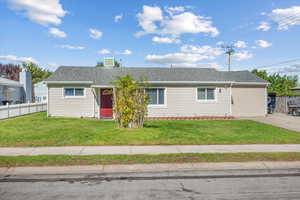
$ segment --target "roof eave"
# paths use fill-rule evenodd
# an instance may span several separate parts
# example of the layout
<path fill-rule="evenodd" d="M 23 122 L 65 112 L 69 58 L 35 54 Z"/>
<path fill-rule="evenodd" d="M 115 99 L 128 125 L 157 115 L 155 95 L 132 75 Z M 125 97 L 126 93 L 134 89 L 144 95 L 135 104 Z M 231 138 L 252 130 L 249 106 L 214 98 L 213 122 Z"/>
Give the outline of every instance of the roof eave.
<path fill-rule="evenodd" d="M 266 86 L 271 84 L 267 82 L 266 82 L 233 82 L 234 85 L 263 85 Z"/>
<path fill-rule="evenodd" d="M 93 84 L 93 81 L 44 81 L 47 85 L 50 84 Z"/>

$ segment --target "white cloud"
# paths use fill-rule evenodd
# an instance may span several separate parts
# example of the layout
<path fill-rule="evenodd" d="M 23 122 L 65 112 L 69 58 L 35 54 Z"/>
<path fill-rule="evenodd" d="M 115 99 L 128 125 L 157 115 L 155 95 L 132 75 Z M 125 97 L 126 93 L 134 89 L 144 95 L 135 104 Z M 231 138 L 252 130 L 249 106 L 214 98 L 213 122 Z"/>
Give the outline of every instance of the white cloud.
<path fill-rule="evenodd" d="M 253 54 L 251 52 L 247 51 L 240 51 L 242 52 L 237 52 L 234 54 L 233 55 L 234 58 L 236 58 L 236 60 L 241 61 L 239 60 L 244 60 L 249 59 L 253 57 Z"/>
<path fill-rule="evenodd" d="M 176 66 L 187 67 L 197 67 L 210 66 L 206 63 L 199 63 L 199 61 L 206 60 L 214 60 L 215 58 L 223 53 L 222 49 L 218 48 L 216 48 L 206 45 L 202 46 L 190 45 L 183 45 L 180 49 L 181 52 L 171 53 L 162 55 L 158 55 L 152 54 L 153 55 L 148 55 L 145 57 L 146 61 L 153 63 L 160 64 Z M 216 65 L 212 66 L 212 64 L 211 67 L 216 67 Z"/>
<path fill-rule="evenodd" d="M 5 55 L 1 56 L 0 55 L 0 60 L 6 60 L 12 62 L 29 62 L 38 63 L 38 61 L 31 57 L 18 57 L 14 55 L 9 55 L 3 56 Z"/>
<path fill-rule="evenodd" d="M 218 46 L 220 46 L 224 45 L 224 42 L 223 41 L 219 41 L 215 44 Z"/>
<path fill-rule="evenodd" d="M 152 34 L 171 35 L 174 37 L 176 37 L 182 34 L 189 33 L 195 34 L 200 33 L 204 33 L 209 35 L 213 37 L 218 35 L 219 33 L 218 29 L 212 26 L 212 22 L 210 18 L 197 15 L 191 12 L 184 12 L 177 14 L 168 15 L 164 16 L 162 11 L 160 7 L 143 6 L 143 12 L 137 14 L 137 19 L 138 17 L 139 24 L 143 30 L 136 33 L 137 36 L 148 34 Z"/>
<path fill-rule="evenodd" d="M 209 57 L 204 55 L 188 53 L 169 53 L 171 54 L 159 55 L 147 55 L 146 57 L 146 61 L 153 63 L 162 64 L 192 64 L 205 59 L 209 59 Z"/>
<path fill-rule="evenodd" d="M 90 37 L 94 39 L 98 39 L 97 40 L 101 38 L 103 34 L 100 30 L 90 28 L 89 30 L 90 34 Z"/>
<path fill-rule="evenodd" d="M 163 22 L 164 26 L 165 27 L 161 30 L 163 34 L 167 34 L 178 35 L 186 33 L 204 33 L 208 34 L 212 36 L 216 36 L 220 33 L 219 32 L 216 28 L 212 26 L 212 21 L 208 18 L 201 16 L 196 15 L 190 12 L 185 12 L 180 14 L 172 16 L 172 17 L 169 21 L 168 19 Z"/>
<path fill-rule="evenodd" d="M 114 18 L 114 20 L 116 23 L 123 19 L 123 14 L 119 14 L 121 15 L 116 15 Z"/>
<path fill-rule="evenodd" d="M 266 31 L 268 31 L 271 27 L 269 23 L 264 21 L 262 22 L 260 22 L 260 24 L 257 28 L 257 30 Z"/>
<path fill-rule="evenodd" d="M 202 56 L 207 56 L 208 59 L 214 59 L 215 57 L 220 55 L 224 53 L 223 52 L 221 48 L 216 48 L 206 45 L 202 46 L 190 45 L 184 45 L 182 46 L 181 46 L 180 50 L 185 53 L 189 53 L 198 54 Z"/>
<path fill-rule="evenodd" d="M 72 50 L 82 50 L 86 48 L 82 46 L 78 46 L 66 45 L 59 45 L 60 48 Z"/>
<path fill-rule="evenodd" d="M 57 28 L 49 28 L 49 33 L 55 37 L 63 38 L 67 37 L 67 34 L 66 33 L 62 31 Z"/>
<path fill-rule="evenodd" d="M 272 43 L 269 42 L 264 40 L 257 40 L 255 41 L 257 45 L 263 48 L 266 48 L 272 46 Z"/>
<path fill-rule="evenodd" d="M 161 43 L 169 44 L 174 43 L 180 43 L 181 41 L 179 39 L 167 37 L 158 37 L 156 36 L 152 38 L 153 43 L 154 42 Z"/>
<path fill-rule="evenodd" d="M 121 54 L 128 55 L 132 54 L 132 51 L 127 49 L 125 51 L 124 49 L 121 53 Z"/>
<path fill-rule="evenodd" d="M 61 24 L 61 18 L 63 18 L 67 12 L 67 11 L 63 9 L 62 5 L 59 0 L 6 0 L 9 4 L 11 9 L 17 11 L 21 11 L 28 18 L 32 21 L 39 24 L 44 25 L 52 24 L 57 25 Z"/>
<path fill-rule="evenodd" d="M 270 13 L 268 15 L 274 22 L 278 24 L 278 30 L 287 30 L 289 27 L 297 25 L 300 25 L 300 6 L 294 6 L 289 8 L 283 9 L 275 9 Z"/>
<path fill-rule="evenodd" d="M 155 22 L 164 20 L 163 19 L 163 16 L 162 11 L 159 7 L 143 6 L 143 11 L 142 13 L 138 13 L 137 16 L 139 22 L 139 26 L 141 26 L 143 30 L 137 33 L 138 37 L 140 35 L 146 34 L 155 33 L 159 30 L 156 29 L 158 28 Z"/>
<path fill-rule="evenodd" d="M 247 46 L 246 42 L 242 41 L 238 41 L 234 43 L 234 46 L 237 48 L 246 48 Z"/>
<path fill-rule="evenodd" d="M 106 54 L 110 54 L 111 53 L 110 50 L 106 49 L 102 49 L 96 52 L 99 54 L 103 54 L 102 55 Z"/>
<path fill-rule="evenodd" d="M 217 63 L 213 62 L 211 63 L 187 63 L 175 64 L 171 64 L 173 68 L 174 67 L 179 67 L 194 68 L 221 68 L 221 66 Z"/>
<path fill-rule="evenodd" d="M 173 13 L 177 13 L 184 12 L 185 11 L 185 7 L 183 6 L 178 6 L 174 7 L 165 7 L 166 12 L 167 12 L 171 15 L 175 14 Z"/>

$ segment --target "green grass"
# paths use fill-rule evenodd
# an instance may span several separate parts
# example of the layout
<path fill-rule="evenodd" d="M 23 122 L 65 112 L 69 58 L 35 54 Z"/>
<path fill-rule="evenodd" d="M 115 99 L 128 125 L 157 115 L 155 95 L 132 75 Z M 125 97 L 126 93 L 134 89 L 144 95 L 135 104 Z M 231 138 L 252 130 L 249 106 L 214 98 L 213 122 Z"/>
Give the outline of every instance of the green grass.
<path fill-rule="evenodd" d="M 0 146 L 59 146 L 82 145 L 157 145 L 162 144 L 166 145 L 181 144 L 255 144 L 277 144 L 300 143 L 300 133 L 283 129 L 249 120 L 174 120 L 146 121 L 144 129 L 124 129 L 116 128 L 115 121 L 103 121 L 91 119 L 57 118 L 47 118 L 45 113 L 37 113 L 35 114 L 0 121 Z"/>
<path fill-rule="evenodd" d="M 218 153 L 196 154 L 171 154 L 149 155 L 96 155 L 82 156 L 60 155 L 53 155 L 31 156 L 0 156 L 0 167 L 32 166 L 53 166 L 76 165 L 92 165 L 101 164 L 105 165 L 112 164 L 139 164 L 162 163 L 180 163 L 203 162 L 239 162 L 262 161 L 300 161 L 300 153 L 286 152 L 284 153 Z"/>

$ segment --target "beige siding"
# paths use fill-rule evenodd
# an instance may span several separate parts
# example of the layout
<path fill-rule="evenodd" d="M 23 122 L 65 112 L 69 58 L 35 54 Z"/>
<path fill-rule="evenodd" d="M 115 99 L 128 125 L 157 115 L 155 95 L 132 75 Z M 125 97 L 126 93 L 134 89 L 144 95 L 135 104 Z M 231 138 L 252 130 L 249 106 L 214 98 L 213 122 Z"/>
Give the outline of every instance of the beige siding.
<path fill-rule="evenodd" d="M 265 87 L 240 87 L 236 86 L 232 88 L 232 112 L 233 116 L 264 116 L 266 115 L 267 107 L 267 92 Z"/>
<path fill-rule="evenodd" d="M 166 105 L 164 106 L 156 106 L 158 107 L 150 106 L 148 108 L 148 117 L 162 117 L 166 116 L 170 117 L 181 116 L 230 116 L 230 88 L 224 87 L 217 87 L 216 93 L 217 97 L 216 102 L 201 102 L 197 101 L 197 87 L 167 87 L 166 90 L 166 101 L 165 99 Z"/>
<path fill-rule="evenodd" d="M 95 93 L 94 89 L 80 85 L 74 86 L 65 86 L 66 87 L 85 87 L 85 96 L 83 97 L 64 97 L 63 90 L 64 90 L 64 86 L 61 86 L 48 85 L 48 115 L 51 116 L 75 117 L 98 117 L 98 112 L 99 110 L 98 105 L 96 99 L 94 95 Z"/>

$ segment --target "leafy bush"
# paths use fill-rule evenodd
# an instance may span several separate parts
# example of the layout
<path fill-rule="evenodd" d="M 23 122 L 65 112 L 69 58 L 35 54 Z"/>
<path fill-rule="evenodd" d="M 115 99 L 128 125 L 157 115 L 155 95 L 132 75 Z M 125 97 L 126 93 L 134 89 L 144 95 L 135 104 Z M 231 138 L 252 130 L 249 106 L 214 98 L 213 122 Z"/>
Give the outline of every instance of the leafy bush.
<path fill-rule="evenodd" d="M 129 128 L 133 127 L 138 128 L 142 128 L 144 123 L 144 119 L 147 114 L 148 97 L 144 90 L 145 86 L 145 81 L 142 80 L 138 81 L 134 80 L 130 75 L 124 75 L 126 76 L 120 77 L 113 83 L 115 87 L 114 90 L 114 105 L 113 107 L 114 111 L 115 119 L 117 123 L 120 128 Z"/>

